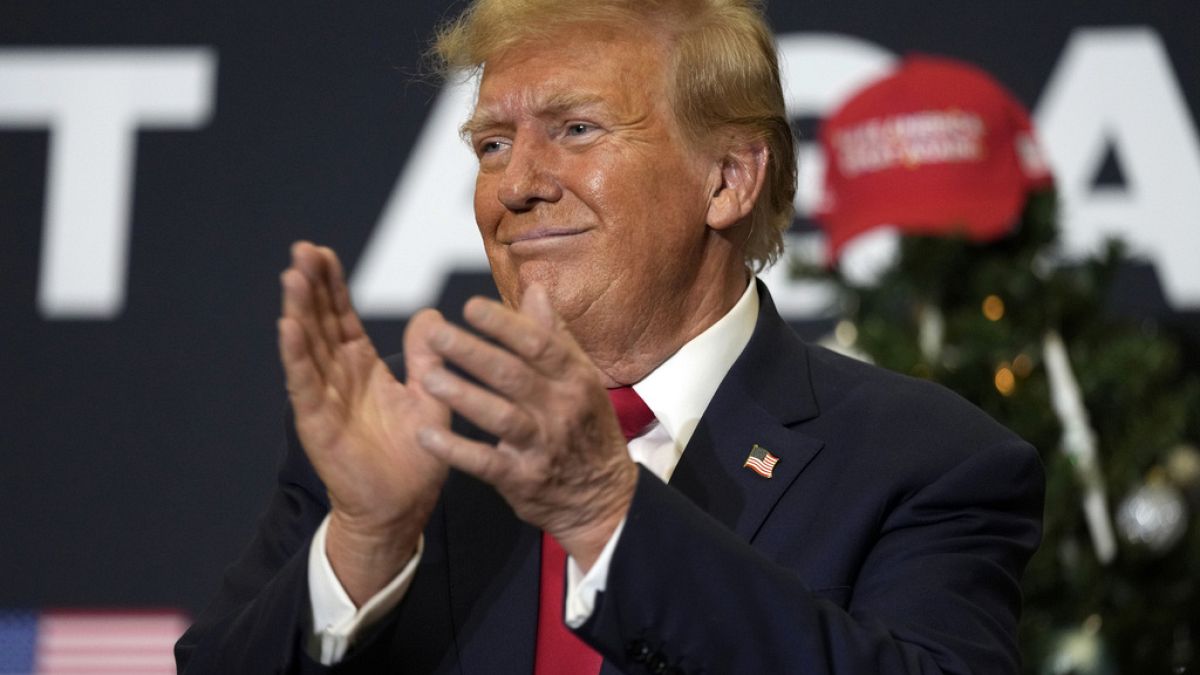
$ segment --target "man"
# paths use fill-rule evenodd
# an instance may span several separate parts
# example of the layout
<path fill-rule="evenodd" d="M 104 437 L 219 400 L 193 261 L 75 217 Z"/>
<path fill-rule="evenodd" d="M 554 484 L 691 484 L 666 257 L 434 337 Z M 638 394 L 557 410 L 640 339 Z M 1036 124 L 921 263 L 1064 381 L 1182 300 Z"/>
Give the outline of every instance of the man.
<path fill-rule="evenodd" d="M 1020 572 L 1039 539 L 1041 472 L 1034 450 L 949 393 L 803 345 L 787 328 L 750 272 L 777 257 L 794 190 L 794 160 L 770 34 L 752 2 L 728 0 L 568 2 L 480 0 L 439 37 L 439 53 L 451 68 L 483 66 L 477 105 L 463 132 L 479 158 L 474 210 L 502 303 L 473 298 L 463 309 L 470 332 L 424 310 L 408 323 L 402 361 L 382 362 L 354 314 L 334 252 L 300 242 L 284 275 L 279 339 L 295 420 L 278 492 L 252 546 L 228 573 L 222 594 L 176 648 L 185 672 L 594 672 L 1014 672 Z M 635 423 L 613 412 L 640 408 L 629 384 L 653 413 Z"/>

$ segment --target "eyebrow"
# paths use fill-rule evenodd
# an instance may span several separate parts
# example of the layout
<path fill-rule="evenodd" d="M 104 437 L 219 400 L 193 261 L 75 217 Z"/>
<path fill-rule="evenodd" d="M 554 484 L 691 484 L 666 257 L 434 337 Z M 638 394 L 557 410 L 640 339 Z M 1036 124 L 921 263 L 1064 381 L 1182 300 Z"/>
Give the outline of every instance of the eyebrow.
<path fill-rule="evenodd" d="M 543 117 L 560 117 L 573 112 L 603 104 L 607 102 L 605 98 L 595 94 L 569 91 L 552 93 L 540 98 L 523 102 L 523 107 L 537 111 L 537 115 Z M 502 113 L 495 109 L 476 107 L 471 116 L 459 129 L 460 136 L 468 142 L 476 134 L 486 129 L 508 126 Z"/>

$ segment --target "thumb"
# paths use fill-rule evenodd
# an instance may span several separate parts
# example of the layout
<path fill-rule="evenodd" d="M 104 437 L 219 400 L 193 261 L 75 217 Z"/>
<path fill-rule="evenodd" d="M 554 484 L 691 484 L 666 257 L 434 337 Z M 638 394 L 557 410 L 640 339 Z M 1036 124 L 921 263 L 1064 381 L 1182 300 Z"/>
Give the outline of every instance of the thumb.
<path fill-rule="evenodd" d="M 522 297 L 520 312 L 534 320 L 536 324 L 548 330 L 555 330 L 558 326 L 558 316 L 553 307 L 546 291 L 540 284 L 534 283 L 527 288 Z"/>
<path fill-rule="evenodd" d="M 444 318 L 437 310 L 424 309 L 412 316 L 404 332 L 403 345 L 406 376 L 406 385 L 425 396 L 429 396 L 420 383 L 424 375 L 443 366 L 445 362 L 429 344 L 434 331 L 446 323 Z"/>

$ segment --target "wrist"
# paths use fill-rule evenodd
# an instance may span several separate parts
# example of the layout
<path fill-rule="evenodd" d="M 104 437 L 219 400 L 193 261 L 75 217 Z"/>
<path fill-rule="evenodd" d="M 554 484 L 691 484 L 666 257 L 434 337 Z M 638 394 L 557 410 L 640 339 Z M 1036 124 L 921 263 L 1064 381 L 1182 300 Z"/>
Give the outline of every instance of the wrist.
<path fill-rule="evenodd" d="M 335 511 L 331 512 L 325 542 L 325 554 L 336 577 L 354 604 L 359 608 L 391 581 L 411 560 L 416 551 L 424 519 L 420 523 L 402 522 L 386 528 L 378 527 L 364 528 Z"/>
<path fill-rule="evenodd" d="M 635 462 L 626 461 L 616 475 L 614 481 L 606 484 L 602 492 L 604 499 L 598 500 L 602 506 L 592 518 L 574 527 L 551 533 L 584 573 L 588 571 L 596 561 L 619 525 L 627 515 L 636 487 L 638 473 Z"/>

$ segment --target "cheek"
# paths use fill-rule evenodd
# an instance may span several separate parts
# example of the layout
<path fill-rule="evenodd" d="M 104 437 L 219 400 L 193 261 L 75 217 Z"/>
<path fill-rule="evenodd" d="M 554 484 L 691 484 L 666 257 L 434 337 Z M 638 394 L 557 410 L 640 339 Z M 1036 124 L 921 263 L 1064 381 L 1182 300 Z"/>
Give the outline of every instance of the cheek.
<path fill-rule="evenodd" d="M 477 226 L 486 243 L 490 239 L 494 237 L 499 218 L 498 208 L 502 206 L 496 197 L 496 192 L 491 180 L 483 174 L 478 174 L 476 180 L 473 201 L 473 205 Z"/>
<path fill-rule="evenodd" d="M 507 256 L 504 247 L 495 244 L 494 240 L 484 237 L 485 251 L 492 279 L 501 298 L 506 304 L 512 305 L 520 295 L 520 280 L 517 266 L 512 259 Z"/>
<path fill-rule="evenodd" d="M 603 221 L 610 221 L 615 215 L 624 191 L 621 184 L 621 176 L 629 170 L 610 158 L 599 159 L 593 156 L 590 161 L 580 162 L 574 166 L 566 168 L 559 176 L 562 183 L 579 201 L 584 208 Z"/>
<path fill-rule="evenodd" d="M 487 256 L 492 267 L 496 268 L 503 262 L 497 258 L 501 248 L 497 243 L 497 231 L 502 214 L 502 206 L 494 196 L 494 190 L 489 188 L 484 180 L 480 177 L 476 182 L 473 204 L 476 223 Z"/>
<path fill-rule="evenodd" d="M 585 194 L 602 197 L 610 192 L 609 184 L 612 180 L 612 173 L 607 166 L 592 166 L 581 181 L 581 186 Z"/>
<path fill-rule="evenodd" d="M 630 246 L 641 246 L 643 250 L 631 251 L 633 255 L 660 255 L 665 251 L 679 252 L 693 248 L 703 237 L 706 229 L 706 203 L 704 186 L 696 180 L 691 167 L 676 161 L 643 162 L 636 170 L 620 172 L 610 179 L 603 192 L 607 199 L 606 206 L 614 213 L 619 213 L 627 228 L 624 234 Z"/>
<path fill-rule="evenodd" d="M 642 158 L 637 161 L 631 161 L 627 158 L 609 158 L 608 161 L 592 164 L 577 182 L 581 198 L 587 205 L 607 226 L 619 229 L 620 238 L 626 241 L 647 239 L 658 221 L 665 183 L 671 183 L 659 175 L 659 168 L 652 162 Z"/>

